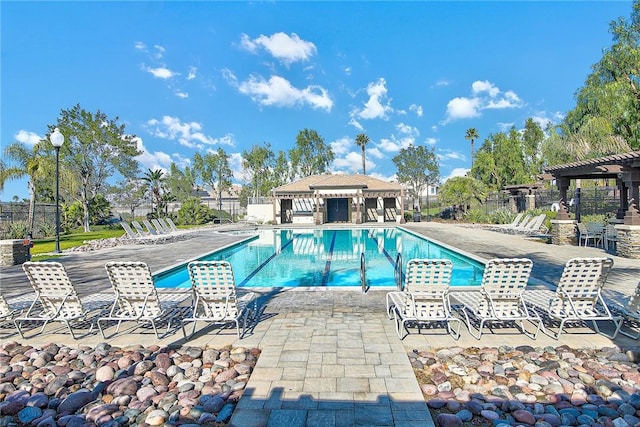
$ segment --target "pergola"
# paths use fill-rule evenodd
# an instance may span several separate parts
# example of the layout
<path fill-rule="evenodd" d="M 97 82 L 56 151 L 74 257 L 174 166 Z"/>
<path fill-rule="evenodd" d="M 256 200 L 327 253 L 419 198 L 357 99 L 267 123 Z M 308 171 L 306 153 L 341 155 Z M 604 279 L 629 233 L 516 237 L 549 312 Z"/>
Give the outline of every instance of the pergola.
<path fill-rule="evenodd" d="M 637 206 L 640 196 L 639 192 L 640 182 L 640 151 L 630 152 L 612 155 L 554 166 L 545 170 L 555 178 L 560 192 L 560 196 L 563 201 L 567 201 L 567 192 L 571 179 L 611 179 L 615 181 L 620 194 L 620 204 L 616 216 L 618 220 L 623 220 L 629 208 L 629 200 L 633 198 Z"/>
<path fill-rule="evenodd" d="M 273 189 L 272 193 L 274 198 L 273 215 L 277 223 L 306 222 L 310 220 L 318 225 L 327 222 L 371 222 L 400 221 L 403 217 L 403 188 L 398 184 L 386 182 L 366 175 L 323 174 L 306 177 L 295 182 Z"/>

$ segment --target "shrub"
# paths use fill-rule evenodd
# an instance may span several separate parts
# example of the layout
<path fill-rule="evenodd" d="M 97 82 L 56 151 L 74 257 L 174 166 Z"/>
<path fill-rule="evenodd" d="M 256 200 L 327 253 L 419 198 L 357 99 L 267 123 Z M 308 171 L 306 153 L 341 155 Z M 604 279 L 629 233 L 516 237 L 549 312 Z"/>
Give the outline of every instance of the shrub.
<path fill-rule="evenodd" d="M 29 226 L 27 222 L 21 221 L 18 221 L 9 223 L 7 228 L 3 234 L 2 239 L 22 239 L 26 237 L 29 230 Z"/>

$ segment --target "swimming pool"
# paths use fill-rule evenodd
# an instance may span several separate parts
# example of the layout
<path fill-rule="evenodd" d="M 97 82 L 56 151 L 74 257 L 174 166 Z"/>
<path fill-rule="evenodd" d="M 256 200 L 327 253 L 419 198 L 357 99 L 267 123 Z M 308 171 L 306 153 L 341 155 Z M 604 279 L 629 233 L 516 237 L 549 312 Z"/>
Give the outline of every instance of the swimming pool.
<path fill-rule="evenodd" d="M 370 287 L 395 287 L 394 272 L 397 254 L 401 253 L 404 266 L 411 258 L 449 258 L 453 263 L 452 286 L 479 286 L 484 264 L 400 228 L 357 228 L 353 229 L 279 229 L 256 231 L 256 236 L 227 248 L 204 255 L 199 260 L 227 260 L 232 265 L 237 286 L 246 288 L 295 287 L 361 287 L 360 272 L 361 254 L 364 253 L 366 272 L 366 285 Z M 183 288 L 190 287 L 186 264 L 155 274 L 156 286 L 160 288 Z"/>

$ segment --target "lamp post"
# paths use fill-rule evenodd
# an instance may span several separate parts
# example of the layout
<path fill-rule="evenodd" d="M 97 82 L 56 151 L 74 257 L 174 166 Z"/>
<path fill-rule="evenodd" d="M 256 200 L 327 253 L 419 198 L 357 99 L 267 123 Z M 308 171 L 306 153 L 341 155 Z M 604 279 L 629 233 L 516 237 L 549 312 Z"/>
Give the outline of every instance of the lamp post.
<path fill-rule="evenodd" d="M 60 149 L 64 142 L 64 136 L 60 132 L 58 128 L 55 128 L 53 133 L 50 136 L 50 140 L 52 144 L 56 150 L 56 214 L 55 218 L 56 224 L 55 249 L 55 253 L 61 253 L 59 240 L 60 230 L 59 203 L 59 153 Z"/>

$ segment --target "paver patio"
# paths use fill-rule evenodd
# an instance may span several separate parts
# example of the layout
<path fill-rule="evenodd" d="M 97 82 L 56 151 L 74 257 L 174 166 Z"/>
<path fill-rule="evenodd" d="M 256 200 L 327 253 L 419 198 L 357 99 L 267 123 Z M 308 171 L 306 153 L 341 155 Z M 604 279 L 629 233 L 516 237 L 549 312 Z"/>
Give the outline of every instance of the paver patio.
<path fill-rule="evenodd" d="M 514 345 L 557 346 L 559 342 L 542 334 L 535 341 L 514 331 L 500 330 L 493 334 L 487 331 L 479 342 L 463 328 L 461 338 L 455 342 L 443 329 L 419 333 L 415 329 L 402 341 L 397 338 L 393 321 L 386 318 L 384 296 L 388 289 L 372 289 L 363 295 L 359 289 L 312 288 L 308 289 L 281 289 L 260 291 L 261 315 L 259 321 L 244 339 L 236 340 L 235 329 L 208 329 L 189 340 L 186 345 L 220 347 L 228 345 L 262 348 L 262 352 L 232 419 L 231 425 L 242 426 L 339 426 L 343 425 L 432 426 L 432 421 L 406 354 L 414 349 L 453 347 Z M 533 277 L 548 282 L 557 280 L 566 261 L 573 257 L 609 256 L 602 249 L 571 246 L 554 246 L 486 230 L 432 222 L 405 224 L 409 229 L 484 259 L 495 257 L 528 257 L 534 261 Z M 193 258 L 206 248 L 212 250 L 236 241 L 242 237 L 219 233 L 215 230 L 204 230 L 187 240 L 155 245 L 127 245 L 94 252 L 65 254 L 61 259 L 80 294 L 111 289 L 103 267 L 107 261 L 123 258 L 148 262 L 153 272 Z M 619 299 L 632 294 L 640 277 L 640 262 L 612 256 L 615 263 L 607 284 L 607 297 Z M 608 346 L 635 347 L 637 342 L 624 337 L 612 341 L 587 329 L 573 330 L 563 336 L 560 342 L 575 348 Z M 27 343 L 35 346 L 55 342 L 70 345 L 95 345 L 103 341 L 96 333 L 75 342 L 56 325 L 41 334 L 30 333 Z M 6 296 L 15 295 L 30 287 L 19 265 L 1 269 L 0 291 Z M 135 343 L 145 345 L 158 343 L 151 331 L 127 333 L 122 332 L 108 341 L 113 345 L 123 346 Z M 185 345 L 180 330 L 160 341 L 162 345 Z M 12 329 L 2 328 L 0 332 L 0 340 L 18 340 L 17 335 L 9 335 Z"/>

